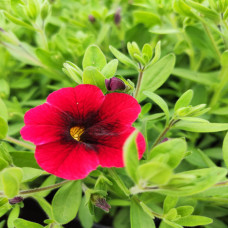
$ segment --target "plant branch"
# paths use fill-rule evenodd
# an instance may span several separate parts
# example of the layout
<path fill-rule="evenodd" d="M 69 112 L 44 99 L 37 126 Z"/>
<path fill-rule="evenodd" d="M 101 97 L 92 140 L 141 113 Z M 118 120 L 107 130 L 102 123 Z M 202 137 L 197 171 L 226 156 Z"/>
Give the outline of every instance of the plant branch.
<path fill-rule="evenodd" d="M 44 191 L 48 190 L 52 190 L 53 189 L 58 188 L 67 183 L 71 181 L 70 180 L 67 180 L 63 181 L 59 183 L 54 184 L 49 186 L 38 188 L 31 189 L 25 190 L 21 190 L 18 195 L 24 195 L 31 194 Z M 0 195 L 4 195 L 4 193 L 2 192 L 0 192 Z"/>
<path fill-rule="evenodd" d="M 34 151 L 35 149 L 35 147 L 26 143 L 20 141 L 9 136 L 8 136 L 4 139 L 7 141 L 11 143 L 13 143 L 19 145 L 23 147 Z"/>
<path fill-rule="evenodd" d="M 159 144 L 162 140 L 166 134 L 171 128 L 174 124 L 178 122 L 180 120 L 173 120 L 175 119 L 171 120 L 169 124 L 160 134 L 156 140 L 152 147 L 153 148 Z"/>
<path fill-rule="evenodd" d="M 134 98 L 137 98 L 140 88 L 142 80 L 144 70 L 144 66 L 143 69 L 140 64 L 139 67 L 139 72 L 137 84 L 136 89 L 134 94 Z"/>

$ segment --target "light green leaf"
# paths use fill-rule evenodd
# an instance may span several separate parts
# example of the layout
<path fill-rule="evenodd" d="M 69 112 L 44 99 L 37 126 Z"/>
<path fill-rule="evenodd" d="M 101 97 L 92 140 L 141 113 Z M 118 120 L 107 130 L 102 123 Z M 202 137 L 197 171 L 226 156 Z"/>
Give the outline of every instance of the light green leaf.
<path fill-rule="evenodd" d="M 10 154 L 12 158 L 14 165 L 18 167 L 29 167 L 38 169 L 40 168 L 35 159 L 34 154 L 33 152 L 23 151 L 12 151 L 14 152 L 10 152 Z"/>
<path fill-rule="evenodd" d="M 173 70 L 175 63 L 175 55 L 171 54 L 169 54 L 164 57 L 150 67 L 149 67 L 145 70 L 143 74 L 142 83 L 140 89 L 139 94 L 137 98 L 138 101 L 141 101 L 145 99 L 145 95 L 143 95 L 143 91 L 148 91 L 153 92 L 161 86 L 168 78 Z"/>
<path fill-rule="evenodd" d="M 181 215 L 181 217 L 188 216 L 192 214 L 194 210 L 194 207 L 190 206 L 181 206 L 176 208 L 178 215 Z"/>
<path fill-rule="evenodd" d="M 138 68 L 137 64 L 133 62 L 130 58 L 123 54 L 115 48 L 111 46 L 109 46 L 109 48 L 113 55 L 122 63 L 128 66 L 130 66 L 136 69 L 138 69 Z"/>
<path fill-rule="evenodd" d="M 204 133 L 209 132 L 216 132 L 228 130 L 228 123 L 199 123 L 183 121 L 180 121 L 174 125 L 175 130 L 176 129 L 179 129 L 192 132 L 200 132 Z"/>
<path fill-rule="evenodd" d="M 163 154 L 166 155 L 166 154 L 170 156 L 169 157 L 167 161 L 167 164 L 172 168 L 176 168 L 184 157 L 185 154 L 187 150 L 187 145 L 185 140 L 178 138 L 176 139 L 172 139 L 165 142 L 161 143 L 152 149 L 152 150 L 149 154 L 148 159 L 150 160 L 154 158 L 159 155 Z"/>
<path fill-rule="evenodd" d="M 155 225 L 152 218 L 146 213 L 145 212 L 142 208 L 140 204 L 133 198 L 131 202 L 130 212 L 131 228 L 155 228 Z"/>
<path fill-rule="evenodd" d="M 4 13 L 5 17 L 15 24 L 22 26 L 30 30 L 35 31 L 37 30 L 32 26 L 31 25 L 24 22 L 25 21 L 20 20 L 17 18 L 8 13 L 9 12 L 4 11 Z"/>
<path fill-rule="evenodd" d="M 43 226 L 42 226 L 37 223 L 32 222 L 22 219 L 19 218 L 15 220 L 14 223 L 15 228 L 43 228 Z"/>
<path fill-rule="evenodd" d="M 0 139 L 4 139 L 6 137 L 8 130 L 8 125 L 6 121 L 1 117 L 0 118 Z"/>
<path fill-rule="evenodd" d="M 7 167 L 9 165 L 7 161 L 0 157 L 0 171 Z"/>
<path fill-rule="evenodd" d="M 223 158 L 226 165 L 228 168 L 228 132 L 227 132 L 223 142 L 222 152 L 223 150 Z"/>
<path fill-rule="evenodd" d="M 177 101 L 174 107 L 174 109 L 175 111 L 179 109 L 179 108 L 186 107 L 189 105 L 192 99 L 193 95 L 193 90 L 189 90 L 187 91 L 183 94 L 181 96 Z"/>
<path fill-rule="evenodd" d="M 2 117 L 6 122 L 8 118 L 8 113 L 7 108 L 5 104 L 1 98 L 0 99 L 0 111 L 1 109 L 0 113 L 0 117 Z"/>
<path fill-rule="evenodd" d="M 155 14 L 147 11 L 134 11 L 133 14 L 133 16 L 135 24 L 137 24 L 141 23 L 145 25 L 147 27 L 151 27 L 157 24 L 160 24 L 161 22 L 161 21 L 158 15 Z"/>
<path fill-rule="evenodd" d="M 200 14 L 200 16 L 203 16 L 214 21 L 215 23 L 219 23 L 220 17 L 218 13 L 213 10 L 210 9 L 204 6 L 200 3 L 195 2 L 190 0 L 187 0 L 187 4 L 191 6 L 193 8 L 197 10 Z"/>
<path fill-rule="evenodd" d="M 91 66 L 97 68 L 100 72 L 103 69 L 107 62 L 105 56 L 99 47 L 95 45 L 90 45 L 86 50 L 85 54 L 84 55 L 83 61 L 82 63 L 84 71 L 86 68 Z"/>
<path fill-rule="evenodd" d="M 166 197 L 163 204 L 163 211 L 165 214 L 169 212 L 167 211 L 171 211 L 169 210 L 175 207 L 178 200 L 178 197 L 172 196 L 166 196 Z"/>
<path fill-rule="evenodd" d="M 19 189 L 23 174 L 22 170 L 19 168 L 15 167 L 11 167 L 11 168 L 4 169 L 4 170 L 2 173 L 2 179 L 3 187 L 5 195 L 9 198 L 13 198 L 15 196 L 19 193 Z"/>
<path fill-rule="evenodd" d="M 189 227 L 193 227 L 202 225 L 206 225 L 212 223 L 213 221 L 212 219 L 207 217 L 195 215 L 191 215 L 189 216 L 183 217 L 175 221 L 175 223 L 178 223 L 180 225 Z"/>
<path fill-rule="evenodd" d="M 164 112 L 166 116 L 166 126 L 169 122 L 169 112 L 168 105 L 166 103 L 161 97 L 154 93 L 149 91 L 144 91 L 143 93 L 149 98 L 155 102 Z"/>
<path fill-rule="evenodd" d="M 81 203 L 78 214 L 79 219 L 81 224 L 82 224 L 83 228 L 92 228 L 93 224 L 93 219 L 92 215 L 91 215 L 89 210 L 88 205 L 84 204 L 86 203 L 85 200 L 86 200 L 85 197 L 83 197 Z"/>
<path fill-rule="evenodd" d="M 53 214 L 51 205 L 47 202 L 47 200 L 42 197 L 41 197 L 37 195 L 32 197 L 34 197 L 34 198 L 39 204 L 43 210 L 47 215 L 50 219 L 53 219 Z"/>
<path fill-rule="evenodd" d="M 44 170 L 38 169 L 27 167 L 23 167 L 22 169 L 23 173 L 23 177 L 22 181 L 23 183 L 26 182 L 31 181 L 40 176 L 44 173 L 46 172 L 42 171 Z"/>
<path fill-rule="evenodd" d="M 15 206 L 10 213 L 8 218 L 7 223 L 8 228 L 14 228 L 14 222 L 19 216 L 20 211 L 20 207 L 19 205 L 15 205 Z"/>
<path fill-rule="evenodd" d="M 96 86 L 100 88 L 103 92 L 104 93 L 106 92 L 105 81 L 105 77 L 94 67 L 88 67 L 84 70 L 82 78 L 84 84 L 91 84 Z"/>
<path fill-rule="evenodd" d="M 116 59 L 111 60 L 108 64 L 105 65 L 101 72 L 106 78 L 110 78 L 114 76 L 116 72 L 118 64 L 118 60 Z"/>
<path fill-rule="evenodd" d="M 163 163 L 154 161 L 150 161 L 152 162 L 148 162 L 139 166 L 137 172 L 139 176 L 139 178 L 144 180 L 151 184 L 160 185 L 166 184 L 168 182 L 172 175 L 172 169 L 167 165 Z"/>
<path fill-rule="evenodd" d="M 61 224 L 65 224 L 69 222 L 75 218 L 78 211 L 80 205 L 82 192 L 81 187 L 81 182 L 79 181 L 75 181 L 68 183 L 59 189 L 55 195 L 52 202 L 53 212 L 54 219 L 59 223 Z"/>
<path fill-rule="evenodd" d="M 181 78 L 186 79 L 202 84 L 211 86 L 215 86 L 219 81 L 218 80 L 218 76 L 219 72 L 217 71 L 213 72 L 201 73 L 193 71 L 188 69 L 180 68 L 174 68 L 172 72 L 173 75 Z"/>
<path fill-rule="evenodd" d="M 139 164 L 138 151 L 136 143 L 136 139 L 138 135 L 139 132 L 136 130 L 128 137 L 124 144 L 123 150 L 124 152 L 124 160 L 125 168 L 128 174 L 132 179 L 134 181 L 137 183 L 138 181 L 137 173 L 136 171 L 138 167 Z"/>

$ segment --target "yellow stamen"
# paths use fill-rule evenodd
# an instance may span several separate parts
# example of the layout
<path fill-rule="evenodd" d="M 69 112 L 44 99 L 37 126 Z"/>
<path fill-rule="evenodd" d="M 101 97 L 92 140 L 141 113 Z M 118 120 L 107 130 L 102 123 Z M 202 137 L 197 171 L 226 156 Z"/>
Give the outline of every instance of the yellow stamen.
<path fill-rule="evenodd" d="M 75 126 L 70 129 L 70 134 L 76 141 L 80 141 L 80 137 L 84 132 L 84 128 L 83 127 Z"/>

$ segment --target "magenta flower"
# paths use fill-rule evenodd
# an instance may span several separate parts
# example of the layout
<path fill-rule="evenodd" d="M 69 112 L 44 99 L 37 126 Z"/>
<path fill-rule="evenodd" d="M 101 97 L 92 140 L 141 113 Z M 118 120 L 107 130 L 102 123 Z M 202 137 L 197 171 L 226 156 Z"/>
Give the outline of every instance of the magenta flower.
<path fill-rule="evenodd" d="M 99 165 L 103 167 L 123 167 L 123 144 L 128 137 L 135 129 L 131 125 L 137 118 L 140 111 L 140 106 L 134 98 L 129 95 L 121 93 L 112 93 L 104 96 L 102 92 L 98 87 L 91 85 L 79 85 L 74 88 L 64 88 L 50 94 L 47 99 L 47 102 L 28 111 L 25 115 L 25 125 L 21 131 L 23 139 L 33 142 L 36 146 L 35 157 L 39 165 L 46 171 L 59 177 L 72 180 L 85 178 L 91 171 L 96 169 Z M 138 154 L 140 159 L 145 149 L 145 141 L 141 133 L 137 137 Z"/>

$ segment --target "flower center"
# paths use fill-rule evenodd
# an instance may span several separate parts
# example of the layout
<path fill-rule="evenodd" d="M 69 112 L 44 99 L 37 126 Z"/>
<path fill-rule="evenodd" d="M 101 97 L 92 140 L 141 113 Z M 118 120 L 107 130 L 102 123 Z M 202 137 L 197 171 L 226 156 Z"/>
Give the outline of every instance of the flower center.
<path fill-rule="evenodd" d="M 76 141 L 80 141 L 80 137 L 84 132 L 84 128 L 83 127 L 75 126 L 70 129 L 70 134 Z"/>

